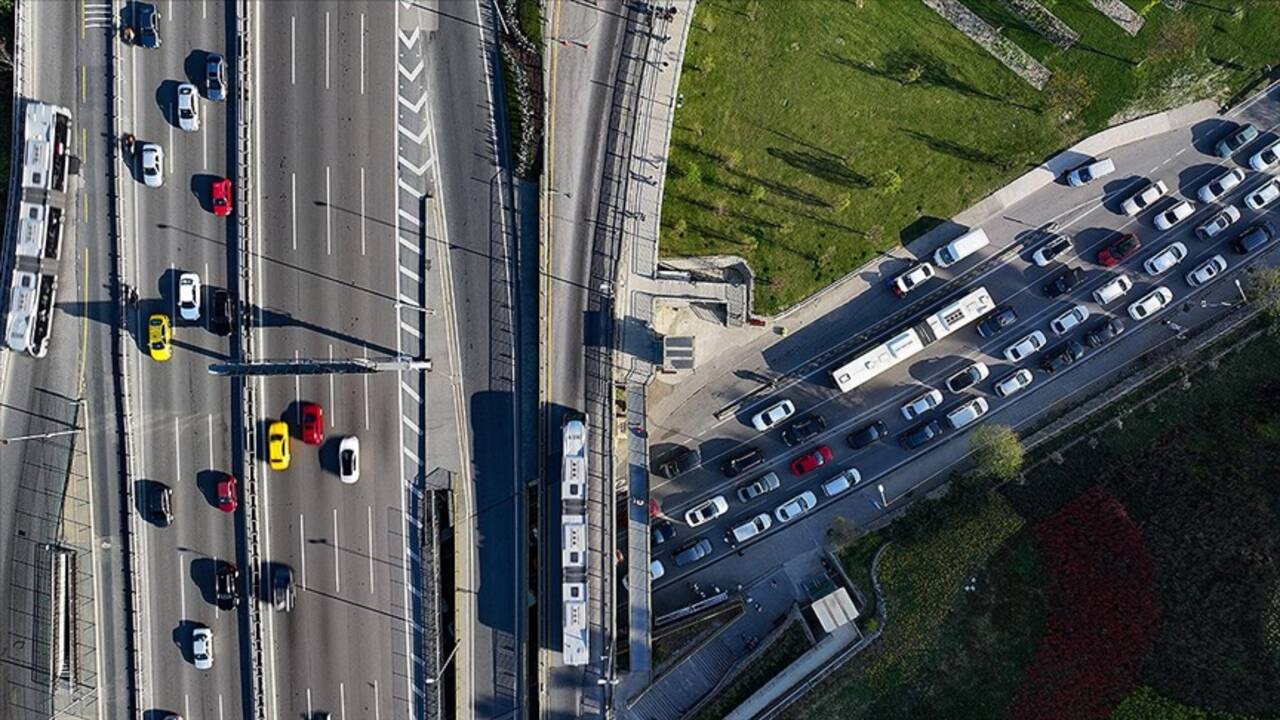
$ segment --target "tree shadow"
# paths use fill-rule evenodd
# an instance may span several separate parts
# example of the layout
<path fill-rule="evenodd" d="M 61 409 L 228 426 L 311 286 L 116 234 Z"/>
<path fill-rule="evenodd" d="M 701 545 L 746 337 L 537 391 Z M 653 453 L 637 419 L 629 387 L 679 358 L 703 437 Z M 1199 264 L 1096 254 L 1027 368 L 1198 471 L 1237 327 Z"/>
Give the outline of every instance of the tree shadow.
<path fill-rule="evenodd" d="M 899 127 L 898 131 L 912 138 L 928 147 L 935 152 L 952 156 L 963 161 L 1001 167 L 1005 166 L 1005 161 L 994 155 L 973 147 L 949 140 L 913 130 Z"/>
<path fill-rule="evenodd" d="M 881 55 L 879 63 L 859 62 L 825 50 L 819 54 L 828 61 L 880 79 L 892 81 L 904 86 L 908 84 L 931 86 L 950 90 L 966 96 L 987 100 L 1033 112 L 1037 109 L 982 90 L 952 72 L 951 68 L 947 63 L 928 53 L 915 48 L 897 48 Z"/>
<path fill-rule="evenodd" d="M 848 168 L 837 158 L 826 152 L 818 153 L 806 151 L 796 151 L 773 147 L 766 148 L 768 154 L 795 168 L 812 176 L 830 183 L 863 190 L 872 186 L 869 178 Z"/>

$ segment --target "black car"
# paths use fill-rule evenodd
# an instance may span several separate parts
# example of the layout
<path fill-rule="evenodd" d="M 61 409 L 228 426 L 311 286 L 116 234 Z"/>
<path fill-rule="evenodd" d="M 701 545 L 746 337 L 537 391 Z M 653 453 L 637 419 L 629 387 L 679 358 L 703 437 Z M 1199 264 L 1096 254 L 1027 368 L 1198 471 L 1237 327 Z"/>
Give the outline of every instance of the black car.
<path fill-rule="evenodd" d="M 826 420 L 821 415 L 810 415 L 795 422 L 783 429 L 781 435 L 783 442 L 792 448 L 819 436 L 826 427 Z"/>
<path fill-rule="evenodd" d="M 224 336 L 231 334 L 232 324 L 232 315 L 230 295 L 226 289 L 219 288 L 213 291 L 210 316 L 210 329 L 216 334 Z"/>
<path fill-rule="evenodd" d="M 1085 353 L 1084 347 L 1078 341 L 1072 340 L 1045 354 L 1042 364 L 1043 369 L 1050 373 L 1066 368 L 1081 359 Z"/>
<path fill-rule="evenodd" d="M 289 566 L 281 564 L 274 564 L 272 571 L 271 585 L 272 595 L 272 603 L 275 610 L 287 612 L 293 610 L 295 598 L 295 591 L 293 581 L 293 571 Z"/>
<path fill-rule="evenodd" d="M 225 60 L 221 54 L 211 53 L 206 57 L 206 66 L 205 89 L 207 98 L 212 101 L 225 101 Z"/>
<path fill-rule="evenodd" d="M 155 523 L 163 527 L 171 525 L 173 521 L 172 504 L 172 488 L 156 482 L 149 496 L 149 508 L 152 519 Z"/>
<path fill-rule="evenodd" d="M 937 439 L 942 435 L 943 429 L 941 422 L 936 419 L 927 423 L 916 426 L 899 436 L 899 442 L 903 448 L 910 450 L 923 446 Z"/>
<path fill-rule="evenodd" d="M 1085 273 L 1083 269 L 1079 267 L 1072 267 L 1065 270 L 1055 277 L 1051 282 L 1044 286 L 1044 293 L 1050 297 L 1055 297 L 1067 293 L 1077 286 L 1083 281 Z"/>
<path fill-rule="evenodd" d="M 659 474 L 669 479 L 690 471 L 699 465 L 701 461 L 700 453 L 695 449 L 682 448 L 659 463 L 658 470 Z"/>
<path fill-rule="evenodd" d="M 1124 331 L 1124 323 L 1118 318 L 1113 318 L 1100 324 L 1088 333 L 1085 338 L 1088 345 L 1095 348 L 1100 347 L 1116 337 Z"/>
<path fill-rule="evenodd" d="M 161 39 L 158 32 L 158 25 L 161 15 L 152 4 L 136 3 L 134 7 L 136 25 L 137 41 L 138 45 L 144 48 L 153 49 L 159 48 L 161 44 Z"/>
<path fill-rule="evenodd" d="M 1270 242 L 1274 236 L 1274 229 L 1267 221 L 1260 221 L 1246 228 L 1233 242 L 1234 249 L 1241 254 L 1249 254 L 1261 248 Z"/>
<path fill-rule="evenodd" d="M 653 546 L 658 546 L 676 536 L 676 529 L 673 523 L 663 520 L 654 523 L 651 527 L 651 537 Z"/>
<path fill-rule="evenodd" d="M 217 604 L 224 609 L 235 608 L 239 603 L 239 594 L 237 590 L 239 584 L 240 572 L 233 563 L 221 563 L 217 569 L 215 581 L 215 593 Z"/>
<path fill-rule="evenodd" d="M 1015 323 L 1019 317 L 1016 312 L 1009 304 L 995 308 L 977 326 L 978 333 L 985 338 L 993 337 Z"/>
<path fill-rule="evenodd" d="M 888 436 L 888 429 L 886 424 L 883 420 L 878 420 L 850 434 L 847 438 L 848 445 L 854 449 L 862 449 Z"/>
<path fill-rule="evenodd" d="M 675 563 L 677 567 L 683 567 L 706 557 L 712 552 L 712 544 L 707 538 L 701 538 L 685 546 L 679 550 L 675 556 Z"/>
<path fill-rule="evenodd" d="M 764 453 L 757 448 L 748 448 L 737 455 L 725 460 L 722 465 L 722 471 L 726 477 L 735 477 L 764 463 L 765 459 Z"/>
<path fill-rule="evenodd" d="M 979 362 L 972 364 L 948 378 L 946 382 L 947 388 L 953 393 L 958 393 L 972 386 L 988 377 L 990 371 L 984 363 Z"/>

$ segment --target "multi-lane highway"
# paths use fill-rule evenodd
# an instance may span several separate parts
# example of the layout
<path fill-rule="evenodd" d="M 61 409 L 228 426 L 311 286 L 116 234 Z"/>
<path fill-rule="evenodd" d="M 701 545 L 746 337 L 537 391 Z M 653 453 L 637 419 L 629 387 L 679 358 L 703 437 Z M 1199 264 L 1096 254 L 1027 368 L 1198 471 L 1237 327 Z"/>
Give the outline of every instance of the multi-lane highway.
<path fill-rule="evenodd" d="M 903 450 L 894 438 L 920 422 L 939 418 L 972 396 L 984 397 L 992 409 L 981 421 L 1024 427 L 1100 378 L 1110 376 L 1140 352 L 1177 341 L 1178 330 L 1205 321 L 1239 297 L 1231 278 L 1192 288 L 1183 276 L 1212 256 L 1222 254 L 1231 271 L 1259 256 L 1237 252 L 1228 241 L 1258 219 L 1274 218 L 1274 206 L 1260 213 L 1242 206 L 1242 197 L 1269 181 L 1273 174 L 1254 172 L 1247 165 L 1250 156 L 1277 136 L 1280 105 L 1274 88 L 1227 119 L 1214 118 L 1122 147 L 1111 153 L 1118 169 L 1114 175 L 1079 189 L 1055 182 L 984 225 L 993 246 L 899 300 L 879 286 L 855 300 L 864 311 L 861 326 L 843 328 L 849 335 L 885 336 L 967 289 L 984 285 L 999 304 L 1013 306 L 1019 320 L 994 338 L 980 338 L 972 326 L 941 341 L 851 393 L 839 393 L 830 377 L 831 361 L 783 381 L 776 390 L 718 421 L 712 414 L 720 408 L 688 404 L 654 433 L 655 458 L 672 451 L 677 444 L 701 449 L 703 466 L 673 479 L 654 478 L 653 492 L 675 524 L 676 537 L 653 549 L 667 573 L 655 583 L 660 612 L 688 599 L 688 584 L 696 580 L 728 587 L 751 579 L 772 562 L 782 562 L 799 547 L 821 541 L 827 523 L 838 513 L 861 523 L 879 517 L 884 500 L 895 506 L 909 498 L 908 492 L 937 483 L 945 470 L 966 456 L 968 429 L 944 433 L 943 439 L 916 450 Z M 794 401 L 797 419 L 814 412 L 827 419 L 821 436 L 792 449 L 782 443 L 778 429 L 762 434 L 750 427 L 750 416 L 781 396 Z M 1175 198 L 1196 201 L 1196 214 L 1164 233 L 1153 226 L 1153 216 L 1175 202 L 1164 198 L 1151 210 L 1130 218 L 1120 211 L 1120 202 L 1153 180 L 1165 180 Z M 766 534 L 732 549 L 724 538 L 728 529 L 763 511 L 769 513 L 804 490 L 814 492 L 820 506 L 796 520 L 775 524 Z M 1112 317 L 1121 318 L 1126 332 L 1100 349 L 1089 348 L 1082 362 L 1050 375 L 1040 367 L 1044 357 L 1070 339 L 1083 342 L 1085 334 Z M 1252 121 L 1263 133 L 1261 138 L 1227 161 L 1212 156 L 1212 145 L 1238 121 Z M 1048 267 L 1037 267 L 1030 258 L 1046 235 L 1039 229 L 1051 223 L 1073 239 L 1073 250 Z M 1135 233 L 1143 243 L 1140 253 L 1113 269 L 1097 263 L 1098 252 L 1116 239 L 1117 233 Z M 1236 166 L 1247 172 L 1244 182 L 1217 203 L 1206 205 L 1195 199 L 1201 187 Z M 1227 232 L 1210 242 L 1196 237 L 1194 229 L 1230 203 L 1241 208 L 1243 217 Z M 1126 308 L 1157 286 L 1169 287 L 1175 301 L 1152 317 L 1136 322 Z M 762 449 L 768 462 L 740 477 L 728 480 L 720 471 L 721 462 L 750 446 Z M 722 517 L 696 528 L 684 526 L 684 512 L 715 494 L 725 496 L 729 509 Z M 988 364 L 991 376 L 968 391 L 953 394 L 943 386 L 947 378 L 975 360 Z M 831 447 L 833 464 L 799 478 L 790 471 L 790 461 L 821 444 Z M 743 505 L 736 497 L 736 488 L 771 470 L 782 479 L 782 488 Z M 1005 348 L 1036 329 L 1049 339 L 1046 349 L 1017 364 L 1003 358 Z M 891 437 L 857 452 L 846 445 L 846 435 L 878 419 L 887 423 Z M 1184 242 L 1189 255 L 1172 269 L 1154 278 L 1142 264 L 1174 242 Z M 899 408 L 929 388 L 942 389 L 942 406 L 908 423 Z M 1085 281 L 1066 295 L 1050 299 L 1042 288 L 1068 266 L 1084 268 Z M 826 498 L 819 485 L 850 466 L 860 470 L 862 484 L 836 498 Z M 702 536 L 712 540 L 713 555 L 681 569 L 673 563 L 675 550 Z M 1019 366 L 1033 370 L 1033 385 L 1007 398 L 996 396 L 992 387 Z M 1134 286 L 1122 299 L 1100 306 L 1091 293 L 1121 272 L 1129 276 Z M 1058 337 L 1049 322 L 1079 302 L 1091 313 L 1082 325 Z M 902 267 L 886 266 L 886 282 Z"/>

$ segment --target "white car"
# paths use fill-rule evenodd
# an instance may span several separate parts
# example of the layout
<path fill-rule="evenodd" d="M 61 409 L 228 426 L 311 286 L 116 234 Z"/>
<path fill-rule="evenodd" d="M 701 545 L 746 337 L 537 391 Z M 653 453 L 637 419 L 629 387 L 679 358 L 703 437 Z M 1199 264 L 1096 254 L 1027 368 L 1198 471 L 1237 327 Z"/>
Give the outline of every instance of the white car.
<path fill-rule="evenodd" d="M 1186 276 L 1186 280 L 1189 285 L 1193 287 L 1197 287 L 1210 281 L 1222 273 L 1227 269 L 1227 263 L 1224 257 L 1219 254 L 1208 259 L 1193 270 L 1188 272 Z"/>
<path fill-rule="evenodd" d="M 989 406 L 985 398 L 976 397 L 954 409 L 945 416 L 952 429 L 960 429 L 972 423 L 988 412 Z"/>
<path fill-rule="evenodd" d="M 360 476 L 360 444 L 357 436 L 346 436 L 340 441 L 338 450 L 339 470 L 340 479 L 343 483 L 350 484 L 356 483 Z"/>
<path fill-rule="evenodd" d="M 1144 264 L 1144 268 L 1148 274 L 1155 276 L 1159 275 L 1167 271 L 1187 257 L 1187 248 L 1182 242 L 1174 242 L 1159 253 L 1146 260 Z"/>
<path fill-rule="evenodd" d="M 1172 293 L 1167 287 L 1158 286 L 1146 295 L 1131 304 L 1128 309 L 1130 316 L 1137 321 L 1145 319 L 1170 303 L 1174 297 Z"/>
<path fill-rule="evenodd" d="M 1245 196 L 1244 203 L 1250 208 L 1254 210 L 1260 210 L 1266 207 L 1276 200 L 1280 195 L 1280 179 L 1274 179 L 1261 187 Z"/>
<path fill-rule="evenodd" d="M 1031 370 L 1022 368 L 1006 376 L 996 383 L 994 387 L 994 392 L 1001 397 L 1007 397 L 1027 387 L 1033 382 L 1034 376 Z"/>
<path fill-rule="evenodd" d="M 812 491 L 806 491 L 796 496 L 786 503 L 776 508 L 775 513 L 775 517 L 780 523 L 784 523 L 814 508 L 817 504 L 816 497 Z"/>
<path fill-rule="evenodd" d="M 1195 208 L 1194 204 L 1189 201 L 1183 200 L 1163 211 L 1156 216 L 1154 222 L 1155 227 L 1161 231 L 1165 231 L 1169 230 L 1194 213 Z"/>
<path fill-rule="evenodd" d="M 696 527 L 712 520 L 727 512 L 728 508 L 727 502 L 723 496 L 717 495 L 688 510 L 685 515 L 685 520 L 689 527 Z"/>
<path fill-rule="evenodd" d="M 1280 139 L 1267 146 L 1251 157 L 1250 162 L 1250 166 L 1255 170 L 1260 172 L 1265 171 L 1276 165 L 1280 160 Z"/>
<path fill-rule="evenodd" d="M 1243 182 L 1245 175 L 1244 171 L 1235 167 L 1204 186 L 1198 192 L 1199 199 L 1205 203 L 1211 203 L 1229 192 Z"/>
<path fill-rule="evenodd" d="M 191 272 L 182 272 L 178 280 L 178 305 L 180 317 L 184 320 L 193 322 L 200 320 L 201 302 L 201 281 L 198 274 Z"/>
<path fill-rule="evenodd" d="M 1215 237 L 1235 222 L 1239 220 L 1242 215 L 1236 206 L 1228 206 L 1209 220 L 1199 226 L 1195 231 L 1198 237 L 1203 240 L 1209 240 Z"/>
<path fill-rule="evenodd" d="M 1050 324 L 1054 334 L 1060 336 L 1065 334 L 1086 320 L 1090 315 L 1088 308 L 1082 304 L 1077 304 L 1064 313 L 1053 319 Z"/>
<path fill-rule="evenodd" d="M 1096 302 L 1100 305 L 1104 306 L 1118 299 L 1127 293 L 1132 287 L 1132 281 L 1124 274 L 1120 274 L 1110 281 L 1094 291 L 1093 296 Z"/>
<path fill-rule="evenodd" d="M 756 430 L 764 432 L 795 413 L 795 405 L 789 400 L 783 400 L 755 414 L 752 418 L 752 423 Z"/>
<path fill-rule="evenodd" d="M 822 489 L 826 497 L 834 497 L 858 485 L 861 481 L 861 476 L 858 470 L 854 468 L 850 468 L 822 484 Z"/>
<path fill-rule="evenodd" d="M 1122 203 L 1122 210 L 1128 216 L 1136 215 L 1169 192 L 1167 185 L 1162 181 L 1156 181 L 1133 195 Z"/>
<path fill-rule="evenodd" d="M 161 187 L 163 183 L 164 150 L 158 143 L 145 142 L 140 144 L 141 169 L 144 182 L 148 187 Z"/>
<path fill-rule="evenodd" d="M 660 560 L 655 560 L 651 562 L 650 570 L 651 574 L 651 581 L 657 580 L 665 575 L 665 568 L 663 564 Z"/>
<path fill-rule="evenodd" d="M 200 120 L 198 94 L 196 87 L 190 83 L 182 83 L 177 87 L 175 115 L 180 129 L 190 132 L 194 132 L 200 130 Z"/>
<path fill-rule="evenodd" d="M 1046 339 L 1044 333 L 1038 330 L 1032 332 L 1006 348 L 1003 355 L 1010 362 L 1018 362 L 1041 350 L 1046 344 Z"/>
<path fill-rule="evenodd" d="M 927 262 L 920 262 L 894 278 L 892 285 L 893 291 L 898 297 L 902 297 L 919 285 L 934 277 L 936 273 L 932 265 Z"/>
<path fill-rule="evenodd" d="M 1051 239 L 1038 249 L 1035 252 L 1032 257 L 1034 263 L 1040 267 L 1046 267 L 1056 260 L 1063 254 L 1071 250 L 1071 241 L 1066 235 L 1054 235 Z"/>
<path fill-rule="evenodd" d="M 942 392 L 936 389 L 931 389 L 912 400 L 901 408 L 901 413 L 906 420 L 911 420 L 939 406 L 942 402 L 943 396 Z"/>
<path fill-rule="evenodd" d="M 213 634 L 211 629 L 207 627 L 198 627 L 192 630 L 191 643 L 192 655 L 195 667 L 200 670 L 210 670 L 213 665 Z"/>

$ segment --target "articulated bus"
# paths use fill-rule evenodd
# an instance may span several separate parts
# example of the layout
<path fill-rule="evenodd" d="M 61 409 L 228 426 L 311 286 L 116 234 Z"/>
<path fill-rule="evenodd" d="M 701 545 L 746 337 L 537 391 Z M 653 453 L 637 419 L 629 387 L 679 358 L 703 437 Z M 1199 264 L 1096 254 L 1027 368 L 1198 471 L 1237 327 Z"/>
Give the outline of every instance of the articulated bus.
<path fill-rule="evenodd" d="M 922 322 L 899 331 L 887 340 L 832 370 L 832 376 L 838 388 L 843 392 L 851 391 L 897 364 L 919 353 L 927 346 L 959 330 L 994 309 L 995 303 L 985 288 L 979 287 L 928 315 Z"/>
<path fill-rule="evenodd" d="M 64 107 L 32 101 L 27 103 L 25 111 L 23 156 L 22 161 L 22 185 L 23 189 L 65 192 L 69 159 L 69 142 L 72 130 L 71 112 Z"/>
<path fill-rule="evenodd" d="M 586 417 L 573 417 L 563 422 L 562 431 L 561 521 L 562 543 L 562 652 L 565 665 L 584 666 L 589 662 L 590 655 L 588 574 L 589 570 L 589 535 L 588 506 L 589 494 L 587 452 L 588 452 Z"/>

